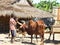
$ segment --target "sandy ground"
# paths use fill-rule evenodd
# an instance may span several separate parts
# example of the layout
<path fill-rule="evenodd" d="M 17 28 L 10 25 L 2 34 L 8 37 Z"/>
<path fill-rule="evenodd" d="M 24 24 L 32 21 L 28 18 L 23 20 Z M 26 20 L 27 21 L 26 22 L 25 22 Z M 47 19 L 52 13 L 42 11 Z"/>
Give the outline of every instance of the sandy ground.
<path fill-rule="evenodd" d="M 30 35 L 28 35 L 26 34 L 26 37 L 25 38 L 22 38 L 22 35 L 21 34 L 20 35 L 16 37 L 16 39 L 13 44 L 10 42 L 10 38 L 8 38 L 8 34 L 0 34 L 0 45 L 40 45 L 41 44 L 40 39 L 38 38 L 38 42 L 37 43 L 35 38 L 33 38 L 33 43 L 30 43 L 32 41 L 30 40 Z M 55 38 L 53 42 L 53 38 L 52 38 L 53 36 L 52 35 L 50 40 L 48 40 L 49 34 L 48 33 L 44 35 L 44 45 L 60 45 L 60 34 L 55 34 Z M 39 36 L 38 36 L 39 37 Z M 42 45 L 43 45 L 43 44 Z"/>

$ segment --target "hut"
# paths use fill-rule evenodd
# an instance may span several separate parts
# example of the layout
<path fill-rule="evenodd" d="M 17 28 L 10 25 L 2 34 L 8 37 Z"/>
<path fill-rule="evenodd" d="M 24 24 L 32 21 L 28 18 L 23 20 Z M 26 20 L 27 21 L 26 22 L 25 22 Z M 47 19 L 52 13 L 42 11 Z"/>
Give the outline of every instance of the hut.
<path fill-rule="evenodd" d="M 20 0 L 18 4 L 17 2 L 12 5 L 8 0 L 8 2 L 10 3 L 4 4 L 2 3 L 0 6 L 0 18 L 1 16 L 0 21 L 0 32 L 8 32 L 9 28 L 9 16 L 13 13 L 16 17 L 26 19 L 27 18 L 36 17 L 40 18 L 53 17 L 53 15 L 51 13 L 41 10 L 38 9 L 33 7 L 32 3 L 28 0 Z M 13 0 L 12 2 L 14 2 Z M 3 1 L 2 0 L 2 2 L 3 2 Z M 6 0 L 6 1 L 7 1 L 7 0 Z"/>

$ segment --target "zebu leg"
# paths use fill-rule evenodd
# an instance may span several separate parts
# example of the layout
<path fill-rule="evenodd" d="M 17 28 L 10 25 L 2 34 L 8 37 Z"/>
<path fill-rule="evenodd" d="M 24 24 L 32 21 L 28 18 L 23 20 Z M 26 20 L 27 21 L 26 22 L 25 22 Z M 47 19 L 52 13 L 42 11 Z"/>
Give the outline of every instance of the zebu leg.
<path fill-rule="evenodd" d="M 52 32 L 50 30 L 50 35 L 48 39 L 50 40 L 50 39 Z"/>
<path fill-rule="evenodd" d="M 54 35 L 55 35 L 53 31 L 53 42 L 54 40 Z"/>
<path fill-rule="evenodd" d="M 53 30 L 53 26 L 51 30 L 53 35 L 53 41 L 54 39 L 55 32 L 54 34 Z"/>
<path fill-rule="evenodd" d="M 38 42 L 37 38 L 37 34 L 36 37 L 36 41 Z"/>
<path fill-rule="evenodd" d="M 50 35 L 48 39 L 50 40 L 50 38 L 52 34 L 53 30 L 52 27 L 49 27 L 50 33 Z"/>
<path fill-rule="evenodd" d="M 41 41 L 45 40 L 44 39 L 44 34 L 42 34 L 41 37 Z"/>
<path fill-rule="evenodd" d="M 51 27 L 51 29 L 49 39 L 49 41 L 52 34 L 53 34 L 53 39 L 54 41 L 54 36 L 53 27 Z"/>
<path fill-rule="evenodd" d="M 43 35 L 39 35 L 41 36 L 41 40 L 40 45 L 44 45 L 44 33 Z"/>
<path fill-rule="evenodd" d="M 32 42 L 33 34 L 32 36 L 31 34 L 31 44 Z"/>
<path fill-rule="evenodd" d="M 54 35 L 55 35 L 53 31 L 53 25 L 51 28 L 51 34 L 53 34 L 53 41 L 54 39 Z"/>

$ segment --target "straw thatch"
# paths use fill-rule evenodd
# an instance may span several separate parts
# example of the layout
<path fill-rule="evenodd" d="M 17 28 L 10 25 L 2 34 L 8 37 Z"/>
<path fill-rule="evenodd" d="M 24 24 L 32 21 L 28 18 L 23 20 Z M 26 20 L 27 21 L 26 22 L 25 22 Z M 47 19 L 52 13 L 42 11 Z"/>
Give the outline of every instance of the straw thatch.
<path fill-rule="evenodd" d="M 53 15 L 51 13 L 43 11 L 44 10 L 40 10 L 36 8 L 30 6 L 29 2 L 26 1 L 28 0 L 19 0 L 21 1 L 17 4 L 11 5 L 0 5 L 0 14 L 3 14 L 3 15 L 8 14 L 10 15 L 12 12 L 15 16 L 25 18 L 34 17 L 38 17 L 42 18 L 47 17 L 53 17 Z M 2 7 L 2 8 L 1 9 L 1 7 Z M 4 12 L 5 13 L 3 13 L 3 12 Z"/>

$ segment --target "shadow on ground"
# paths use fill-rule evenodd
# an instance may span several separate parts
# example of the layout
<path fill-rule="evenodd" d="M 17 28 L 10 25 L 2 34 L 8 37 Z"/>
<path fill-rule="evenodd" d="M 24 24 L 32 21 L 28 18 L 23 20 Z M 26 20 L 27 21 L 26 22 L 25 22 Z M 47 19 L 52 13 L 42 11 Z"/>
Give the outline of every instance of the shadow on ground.
<path fill-rule="evenodd" d="M 29 42 L 22 42 L 23 44 L 27 44 L 36 45 L 36 44 Z"/>
<path fill-rule="evenodd" d="M 56 40 L 51 40 L 47 39 L 43 42 L 46 43 L 51 43 L 56 44 L 60 44 L 60 41 Z"/>

